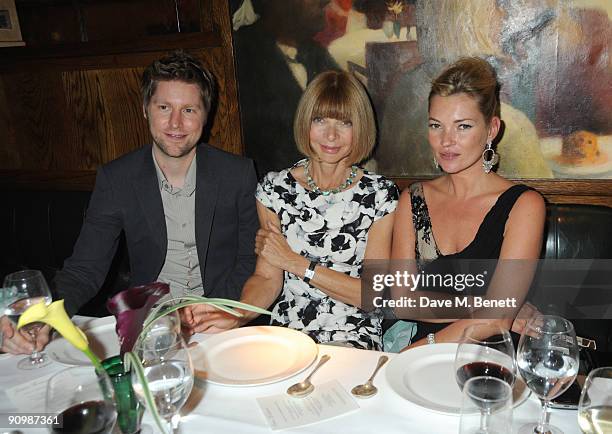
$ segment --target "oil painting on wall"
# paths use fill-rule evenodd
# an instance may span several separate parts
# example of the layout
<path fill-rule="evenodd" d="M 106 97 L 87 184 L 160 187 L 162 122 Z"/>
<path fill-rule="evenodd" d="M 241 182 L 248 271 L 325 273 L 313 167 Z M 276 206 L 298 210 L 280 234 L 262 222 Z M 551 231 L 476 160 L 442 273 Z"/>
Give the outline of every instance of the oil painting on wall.
<path fill-rule="evenodd" d="M 497 172 L 511 178 L 563 178 L 612 179 L 612 9 L 612 2 L 605 0 L 427 0 L 233 0 L 232 7 L 240 102 L 246 154 L 256 160 L 260 174 L 288 167 L 300 158 L 295 148 L 292 132 L 293 115 L 303 88 L 318 72 L 339 67 L 354 72 L 367 86 L 375 108 L 379 130 L 377 148 L 367 166 L 389 176 L 421 177 L 437 174 L 427 142 L 427 98 L 430 82 L 445 66 L 461 56 L 481 56 L 496 68 L 501 83 L 503 134 L 495 144 L 501 160 Z"/>

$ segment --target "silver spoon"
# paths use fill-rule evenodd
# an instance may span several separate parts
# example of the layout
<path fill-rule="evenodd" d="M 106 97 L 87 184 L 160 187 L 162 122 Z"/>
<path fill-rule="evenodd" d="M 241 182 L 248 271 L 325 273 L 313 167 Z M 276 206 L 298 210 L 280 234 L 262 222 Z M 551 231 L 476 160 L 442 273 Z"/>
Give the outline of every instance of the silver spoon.
<path fill-rule="evenodd" d="M 360 398 L 368 398 L 376 394 L 378 390 L 373 384 L 373 380 L 376 375 L 382 366 L 388 361 L 388 357 L 386 355 L 382 355 L 379 359 L 376 367 L 373 373 L 366 383 L 354 387 L 351 392 L 355 397 Z"/>
<path fill-rule="evenodd" d="M 304 397 L 308 395 L 314 390 L 314 386 L 310 381 L 311 378 L 317 370 L 331 358 L 328 354 L 321 357 L 319 362 L 309 375 L 301 382 L 295 384 L 291 386 L 287 389 L 287 393 L 292 396 L 300 398 Z"/>

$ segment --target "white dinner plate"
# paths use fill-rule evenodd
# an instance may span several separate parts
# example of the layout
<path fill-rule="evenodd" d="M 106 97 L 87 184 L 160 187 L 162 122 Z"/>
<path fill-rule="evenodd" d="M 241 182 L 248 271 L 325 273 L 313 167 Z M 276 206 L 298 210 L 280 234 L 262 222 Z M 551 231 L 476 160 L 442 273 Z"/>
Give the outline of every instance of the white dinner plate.
<path fill-rule="evenodd" d="M 454 364 L 458 343 L 442 343 L 431 345 L 425 345 L 403 352 L 391 360 L 386 369 L 386 378 L 392 390 L 403 398 L 425 409 L 448 415 L 459 415 L 461 411 L 462 394 L 456 382 Z M 530 393 L 524 383 L 517 378 L 514 393 L 514 406 L 519 405 L 527 399 Z"/>
<path fill-rule="evenodd" d="M 317 357 L 318 349 L 314 341 L 306 334 L 289 328 L 269 326 L 256 326 L 235 329 L 212 336 L 195 346 L 191 353 L 195 371 L 198 377 L 211 383 L 230 386 L 255 386 L 277 382 L 297 374 L 307 368 Z"/>
<path fill-rule="evenodd" d="M 577 165 L 564 163 L 560 161 L 561 150 L 562 146 L 562 138 L 559 136 L 544 138 L 540 141 L 543 156 L 556 177 L 595 178 L 610 178 L 612 175 L 612 135 L 606 136 L 598 136 L 598 143 L 601 156 L 600 161 L 593 164 Z"/>
<path fill-rule="evenodd" d="M 118 338 L 115 331 L 115 318 L 111 316 L 89 321 L 79 327 L 87 334 L 90 349 L 102 360 L 108 357 L 119 354 L 120 348 Z M 62 364 L 82 366 L 91 364 L 91 361 L 79 350 L 74 347 L 62 337 L 58 335 L 46 348 L 45 352 L 54 360 Z"/>

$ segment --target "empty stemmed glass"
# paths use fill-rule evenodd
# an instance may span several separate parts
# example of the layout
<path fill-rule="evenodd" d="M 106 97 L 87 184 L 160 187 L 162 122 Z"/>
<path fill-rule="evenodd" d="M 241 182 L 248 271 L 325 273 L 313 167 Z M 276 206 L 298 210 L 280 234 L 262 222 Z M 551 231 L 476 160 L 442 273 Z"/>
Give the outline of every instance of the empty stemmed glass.
<path fill-rule="evenodd" d="M 4 308 L 4 314 L 16 325 L 23 312 L 33 305 L 40 303 L 50 304 L 52 300 L 51 294 L 46 281 L 41 272 L 37 270 L 23 270 L 7 275 L 4 280 L 4 287 L 10 289 L 14 294 L 14 301 Z M 20 369 L 33 369 L 48 365 L 49 361 L 45 354 L 36 350 L 36 341 L 38 333 L 43 324 L 39 322 L 35 322 L 27 325 L 23 328 L 29 335 L 34 347 L 30 357 L 22 360 L 17 364 Z"/>
<path fill-rule="evenodd" d="M 194 380 L 192 363 L 189 351 L 185 342 L 176 326 L 176 321 L 171 315 L 156 321 L 153 326 L 135 346 L 133 350 L 141 361 L 148 387 L 153 397 L 158 413 L 166 421 L 165 434 L 172 434 L 177 427 L 180 421 L 179 411 L 187 400 L 191 392 Z M 132 375 L 132 383 L 134 391 L 144 405 L 148 407 L 143 386 L 136 375 Z"/>
<path fill-rule="evenodd" d="M 520 428 L 519 434 L 562 434 L 561 429 L 549 425 L 549 401 L 563 393 L 574 381 L 578 372 L 579 364 L 578 346 L 573 325 L 567 320 L 559 316 L 547 315 L 538 315 L 531 319 L 526 326 L 520 339 L 517 354 L 517 361 L 519 372 L 529 389 L 537 395 L 542 402 L 542 414 L 539 422 L 526 425 Z"/>
<path fill-rule="evenodd" d="M 588 434 L 603 434 L 612 432 L 612 367 L 603 367 L 591 371 L 585 381 L 579 404 L 578 413 L 578 419 L 579 425 L 583 433 Z"/>
<path fill-rule="evenodd" d="M 508 383 L 511 388 L 514 384 L 516 373 L 515 353 L 511 337 L 508 331 L 495 324 L 480 323 L 467 327 L 464 331 L 457 347 L 454 366 L 457 384 L 463 391 L 464 383 L 471 378 L 481 376 L 496 377 Z"/>

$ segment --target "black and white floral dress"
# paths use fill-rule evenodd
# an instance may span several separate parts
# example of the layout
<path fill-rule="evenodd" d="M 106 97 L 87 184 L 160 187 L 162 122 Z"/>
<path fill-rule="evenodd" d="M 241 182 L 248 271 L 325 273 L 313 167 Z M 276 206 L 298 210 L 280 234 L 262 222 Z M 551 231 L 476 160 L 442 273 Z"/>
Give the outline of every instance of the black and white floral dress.
<path fill-rule="evenodd" d="M 258 186 L 256 196 L 259 201 L 279 217 L 283 234 L 294 251 L 324 267 L 355 277 L 360 277 L 369 230 L 374 222 L 395 210 L 399 195 L 396 185 L 385 177 L 366 171 L 360 180 L 349 189 L 335 194 L 325 195 L 307 190 L 296 181 L 289 169 L 268 173 Z M 303 331 L 320 343 L 335 341 L 344 342 L 359 348 L 380 350 L 381 346 L 381 325 L 382 315 L 379 311 L 368 312 L 334 299 L 295 275 L 285 271 L 283 288 L 279 302 L 274 306 L 271 324 L 284 326 Z M 304 159 L 293 167 L 304 164 Z"/>

